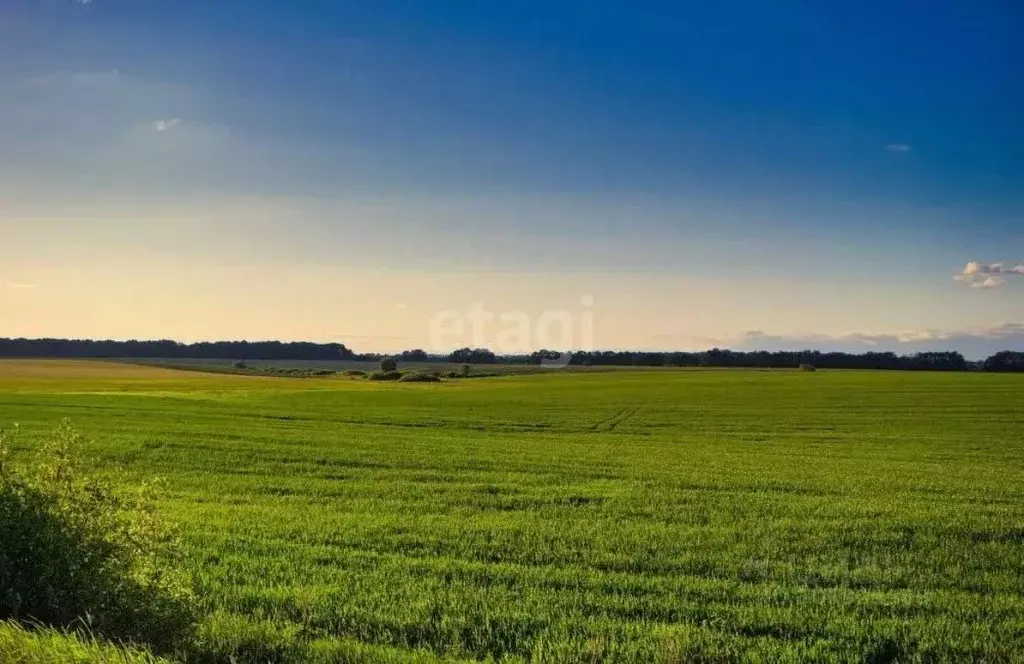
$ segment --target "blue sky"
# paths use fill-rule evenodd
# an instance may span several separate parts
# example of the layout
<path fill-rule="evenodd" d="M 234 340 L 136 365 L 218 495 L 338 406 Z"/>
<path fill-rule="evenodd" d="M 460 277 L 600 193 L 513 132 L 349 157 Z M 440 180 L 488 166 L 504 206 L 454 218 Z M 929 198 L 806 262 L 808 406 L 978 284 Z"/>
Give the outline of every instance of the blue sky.
<path fill-rule="evenodd" d="M 495 311 L 573 310 L 582 295 L 594 297 L 596 343 L 604 347 L 680 347 L 809 344 L 912 349 L 939 343 L 969 348 L 1024 347 L 1024 267 L 1024 111 L 1024 46 L 1017 37 L 1024 8 L 1013 2 L 867 2 L 582 3 L 165 1 L 161 0 L 12 0 L 0 17 L 0 221 L 7 251 L 0 273 L 0 303 L 8 313 L 3 334 L 124 337 L 345 339 L 366 350 L 425 345 L 432 315 L 478 302 Z"/>

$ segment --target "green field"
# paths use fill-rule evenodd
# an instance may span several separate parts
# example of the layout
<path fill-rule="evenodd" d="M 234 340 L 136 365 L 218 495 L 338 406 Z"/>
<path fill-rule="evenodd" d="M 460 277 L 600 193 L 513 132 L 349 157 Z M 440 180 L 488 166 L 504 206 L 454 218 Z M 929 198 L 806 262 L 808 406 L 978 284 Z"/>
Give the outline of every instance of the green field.
<path fill-rule="evenodd" d="M 338 372 L 353 370 L 368 372 L 378 371 L 380 365 L 379 361 L 353 360 L 244 360 L 246 366 L 253 369 L 267 369 L 326 370 Z M 150 358 L 140 359 L 124 358 L 115 361 L 126 363 L 188 370 L 238 373 L 234 370 L 237 360 L 227 359 Z M 551 368 L 535 364 L 499 364 L 471 364 L 471 376 L 550 373 Z M 415 362 L 398 358 L 400 369 L 404 371 L 419 371 L 462 372 L 464 363 L 431 361 Z M 590 373 L 614 371 L 637 371 L 635 367 L 623 365 L 571 365 L 558 368 L 566 372 L 585 372 Z"/>
<path fill-rule="evenodd" d="M 508 376 L 427 384 L 384 384 L 344 378 L 298 379 L 221 375 L 107 363 L 0 361 L 0 423 L 21 425 L 17 454 L 25 454 L 65 416 L 94 440 L 87 451 L 100 471 L 168 480 L 160 507 L 184 531 L 187 563 L 197 575 L 207 617 L 201 629 L 211 651 L 241 661 L 422 661 L 492 658 L 497 661 L 1024 661 L 1024 376 L 972 373 L 674 370 Z"/>

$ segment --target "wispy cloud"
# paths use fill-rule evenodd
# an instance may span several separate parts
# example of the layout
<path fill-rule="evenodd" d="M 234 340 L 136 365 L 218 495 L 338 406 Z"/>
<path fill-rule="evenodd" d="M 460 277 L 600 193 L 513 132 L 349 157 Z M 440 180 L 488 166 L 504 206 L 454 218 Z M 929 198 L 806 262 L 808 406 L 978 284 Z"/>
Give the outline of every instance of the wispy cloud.
<path fill-rule="evenodd" d="M 975 261 L 969 261 L 961 272 L 954 277 L 955 280 L 965 283 L 972 288 L 983 289 L 998 288 L 1006 282 L 1005 276 L 1010 275 L 1024 276 L 1024 263 L 1013 266 L 1007 266 L 1002 263 L 983 264 Z"/>
<path fill-rule="evenodd" d="M 60 71 L 53 72 L 29 78 L 29 84 L 36 87 L 90 88 L 97 87 L 106 87 L 127 82 L 129 78 L 116 69 L 101 71 L 77 72 Z"/>
<path fill-rule="evenodd" d="M 89 134 L 95 135 L 108 129 L 123 128 L 149 118 L 167 128 L 182 122 L 182 118 L 190 116 L 194 101 L 191 90 L 186 87 L 127 74 L 116 68 L 107 70 L 75 71 L 60 70 L 35 76 L 26 80 L 23 86 L 13 87 L 9 84 L 0 87 L 0 96 L 10 95 L 29 113 L 33 113 L 50 122 L 89 128 Z"/>
<path fill-rule="evenodd" d="M 184 85 L 139 76 L 121 70 L 108 68 L 80 71 L 60 70 L 20 80 L 0 79 L 0 143 L 11 158 L 0 162 L 0 183 L 17 191 L 19 185 L 13 182 L 43 183 L 56 189 L 62 185 L 88 189 L 130 186 L 164 190 L 180 187 L 182 182 L 195 184 L 238 171 L 232 167 L 243 163 L 273 163 L 272 159 L 247 159 L 225 149 L 225 128 L 204 123 L 200 100 L 193 89 Z"/>
<path fill-rule="evenodd" d="M 980 281 L 971 282 L 970 287 L 975 288 L 995 288 L 999 287 L 1005 283 L 1005 278 L 989 276 Z"/>
<path fill-rule="evenodd" d="M 907 153 L 913 150 L 913 147 L 907 144 L 903 143 L 891 143 L 886 146 L 887 150 L 894 153 Z"/>
<path fill-rule="evenodd" d="M 37 287 L 33 284 L 21 282 L 12 282 L 0 281 L 0 288 L 5 289 L 17 290 L 30 289 Z"/>
<path fill-rule="evenodd" d="M 153 125 L 157 132 L 162 132 L 172 129 L 182 123 L 182 118 L 172 118 L 170 119 L 153 121 Z"/>

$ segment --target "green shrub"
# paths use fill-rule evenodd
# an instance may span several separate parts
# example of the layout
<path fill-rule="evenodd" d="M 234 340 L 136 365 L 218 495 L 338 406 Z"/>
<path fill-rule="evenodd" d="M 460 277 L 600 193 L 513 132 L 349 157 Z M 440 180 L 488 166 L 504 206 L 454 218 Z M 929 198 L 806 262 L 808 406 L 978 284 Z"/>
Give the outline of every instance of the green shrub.
<path fill-rule="evenodd" d="M 353 377 L 366 377 L 367 373 L 362 370 L 347 370 L 343 372 L 343 375 Z"/>
<path fill-rule="evenodd" d="M 401 372 L 395 371 L 376 371 L 369 374 L 368 377 L 370 380 L 385 381 L 393 381 L 400 380 L 403 375 Z"/>
<path fill-rule="evenodd" d="M 812 372 L 816 371 L 816 367 L 811 364 L 800 364 L 798 368 L 799 371 L 808 372 Z"/>
<path fill-rule="evenodd" d="M 389 373 L 397 371 L 397 361 L 393 358 L 388 357 L 380 360 L 379 366 L 380 372 Z"/>
<path fill-rule="evenodd" d="M 171 652 L 188 640 L 195 622 L 191 585 L 168 566 L 173 561 L 174 537 L 154 511 L 154 485 L 145 484 L 131 492 L 115 492 L 106 482 L 84 475 L 77 454 L 83 439 L 65 420 L 44 446 L 37 462 L 26 468 L 15 468 L 9 459 L 7 437 L 0 435 L 0 619 L 37 622 L 61 628 L 84 626 L 97 635 L 120 642 L 147 644 L 162 652 Z"/>
<path fill-rule="evenodd" d="M 437 374 L 422 372 L 414 372 L 402 375 L 399 379 L 399 382 L 440 382 L 440 378 Z"/>

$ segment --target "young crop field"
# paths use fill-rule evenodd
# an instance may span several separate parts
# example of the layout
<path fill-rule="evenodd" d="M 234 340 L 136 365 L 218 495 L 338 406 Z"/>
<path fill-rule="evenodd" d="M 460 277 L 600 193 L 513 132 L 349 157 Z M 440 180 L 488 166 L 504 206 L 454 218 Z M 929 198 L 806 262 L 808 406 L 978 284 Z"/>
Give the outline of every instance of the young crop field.
<path fill-rule="evenodd" d="M 313 371 L 322 370 L 341 372 L 352 370 L 370 372 L 378 370 L 380 365 L 379 361 L 357 360 L 244 360 L 246 367 L 253 369 L 292 369 Z M 238 360 L 202 358 L 198 359 L 180 358 L 126 358 L 113 361 L 157 367 L 185 369 L 199 371 L 228 371 L 234 368 Z M 471 364 L 471 376 L 490 375 L 551 373 L 551 368 L 535 364 L 506 364 Z M 465 364 L 461 363 L 433 361 L 408 361 L 400 359 L 402 370 L 453 372 L 461 372 Z M 566 372 L 581 372 L 636 371 L 636 367 L 613 365 L 569 365 L 560 369 Z"/>
<path fill-rule="evenodd" d="M 184 565 L 196 575 L 203 612 L 201 631 L 211 656 L 240 662 L 375 661 L 641 662 L 736 661 L 1021 661 L 1024 641 L 1024 376 L 976 373 L 698 370 L 560 372 L 426 383 L 383 383 L 337 376 L 305 379 L 204 373 L 101 362 L 0 361 L 0 426 L 20 425 L 14 455 L 25 458 L 64 417 L 91 439 L 86 451 L 95 469 L 122 482 L 164 477 L 158 507 L 183 533 Z"/>

